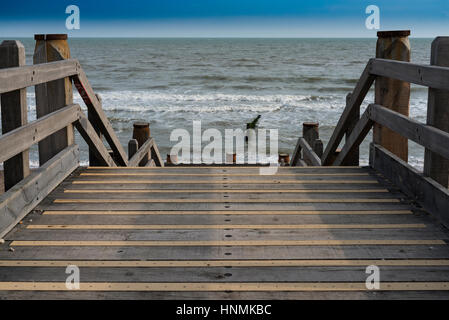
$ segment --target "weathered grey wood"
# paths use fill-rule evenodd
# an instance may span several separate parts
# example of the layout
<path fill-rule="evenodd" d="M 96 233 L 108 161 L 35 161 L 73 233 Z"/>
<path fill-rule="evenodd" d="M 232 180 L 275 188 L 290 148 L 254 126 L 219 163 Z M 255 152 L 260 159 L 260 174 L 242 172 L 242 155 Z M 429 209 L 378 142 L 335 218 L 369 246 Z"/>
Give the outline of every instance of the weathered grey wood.
<path fill-rule="evenodd" d="M 334 162 L 334 165 L 337 166 L 344 164 L 348 157 L 352 155 L 354 151 L 363 141 L 371 129 L 374 123 L 371 119 L 372 105 L 369 105 L 364 113 L 353 130 L 351 134 L 347 139 L 346 143 L 339 154 Z"/>
<path fill-rule="evenodd" d="M 96 133 L 101 141 L 102 141 L 103 136 L 100 129 L 99 120 L 95 113 L 89 112 L 88 110 L 88 120 L 92 125 Z M 101 158 L 97 158 L 96 151 L 90 148 L 89 149 L 89 165 L 92 166 L 101 166 L 105 165 Z M 102 103 L 102 100 L 99 94 L 95 94 L 100 104 Z"/>
<path fill-rule="evenodd" d="M 114 161 L 108 152 L 102 141 L 98 135 L 96 131 L 89 121 L 87 117 L 81 112 L 79 112 L 79 120 L 74 123 L 77 129 L 89 146 L 89 150 L 94 153 L 97 159 L 102 161 L 103 164 L 111 167 L 115 167 L 116 165 Z"/>
<path fill-rule="evenodd" d="M 1 110 L 2 132 L 4 134 L 24 125 L 27 123 L 27 104 L 26 89 L 20 89 L 15 91 L 4 93 L 0 95 L 1 105 Z M 6 191 L 24 178 L 29 175 L 30 171 L 29 166 L 29 150 L 25 150 L 9 159 L 3 162 L 4 174 L 4 190 Z M 0 69 L 11 67 L 19 67 L 26 65 L 25 56 L 25 49 L 22 43 L 18 41 L 12 41 L 4 40 L 0 46 Z"/>
<path fill-rule="evenodd" d="M 114 155 L 117 159 L 119 163 L 118 164 L 123 166 L 127 166 L 128 161 L 127 156 L 118 138 L 115 133 L 111 124 L 107 118 L 103 110 L 100 102 L 94 92 L 88 81 L 84 71 L 80 69 L 78 74 L 72 77 L 72 79 L 77 89 L 83 100 L 87 106 L 89 112 L 95 115 L 98 119 L 98 125 L 101 132 L 105 137 L 113 151 Z"/>
<path fill-rule="evenodd" d="M 430 178 L 425 176 L 390 152 L 380 146 L 372 144 L 370 151 L 370 165 L 381 173 L 399 187 L 405 193 L 411 197 L 425 209 L 437 218 L 447 227 L 449 227 L 449 190 L 445 188 Z"/>
<path fill-rule="evenodd" d="M 345 108 L 331 137 L 326 147 L 322 157 L 322 166 L 332 165 L 331 160 L 335 151 L 336 151 L 346 131 L 351 124 L 349 120 L 353 118 L 353 114 L 356 113 L 364 99 L 375 79 L 375 76 L 370 73 L 373 58 L 368 63 L 363 72 L 354 90 L 351 95 L 351 100 Z"/>
<path fill-rule="evenodd" d="M 358 267 L 272 267 L 268 268 L 260 267 L 232 267 L 232 269 L 224 267 L 211 267 L 183 268 L 179 267 L 165 268 L 79 268 L 85 282 L 206 282 L 211 283 L 248 282 L 283 282 L 287 281 L 294 282 L 365 282 L 367 277 L 366 266 Z M 400 267 L 382 266 L 381 271 L 381 276 L 384 282 L 397 282 L 401 281 L 416 282 L 449 281 L 449 268 L 433 266 L 425 267 Z M 0 281 L 12 281 L 16 282 L 33 281 L 66 282 L 67 275 L 63 267 L 4 267 L 0 276 Z"/>
<path fill-rule="evenodd" d="M 156 165 L 153 159 L 150 159 L 146 165 L 146 167 L 156 167 Z"/>
<path fill-rule="evenodd" d="M 36 170 L 8 191 L 0 196 L 0 238 L 4 236 L 11 229 L 29 212 L 38 204 L 60 183 L 78 166 L 79 160 L 79 151 L 78 146 L 72 145 L 67 148 L 58 154 L 52 159 Z"/>
<path fill-rule="evenodd" d="M 150 138 L 145 142 L 131 158 L 128 163 L 128 166 L 133 167 L 138 166 L 142 159 L 146 156 L 147 156 L 151 148 L 153 148 L 154 143 L 154 139 Z"/>
<path fill-rule="evenodd" d="M 300 144 L 299 141 L 300 138 L 299 137 L 295 147 L 294 151 L 291 158 L 290 166 L 298 166 L 299 162 L 300 158 L 301 160 L 301 155 L 302 149 Z"/>
<path fill-rule="evenodd" d="M 379 105 L 370 105 L 371 109 L 370 118 L 374 121 L 397 132 L 407 138 L 448 159 L 449 159 L 449 133 L 428 125 L 426 125 Z"/>
<path fill-rule="evenodd" d="M 427 115 L 427 124 L 437 128 L 446 132 L 449 132 L 449 112 L 448 108 L 449 102 L 449 90 L 442 90 L 429 87 Z M 442 156 L 427 149 L 425 150 L 424 173 L 442 185 L 447 188 L 449 185 L 449 159 Z M 432 43 L 431 59 L 430 64 L 446 67 L 449 67 L 449 37 L 437 37 Z"/>
<path fill-rule="evenodd" d="M 316 139 L 313 144 L 312 148 L 313 150 L 320 159 L 323 154 L 323 143 L 321 139 Z"/>
<path fill-rule="evenodd" d="M 52 81 L 77 74 L 80 67 L 78 60 L 74 59 L 70 59 L 62 61 L 52 62 L 35 65 L 17 67 L 0 70 L 0 93 L 8 92 Z"/>
<path fill-rule="evenodd" d="M 376 59 L 371 59 L 372 63 L 369 71 L 372 76 L 381 76 L 400 80 L 424 86 L 431 87 L 436 89 L 449 90 L 449 67 L 432 66 L 415 64 L 406 62 L 382 59 Z"/>
<path fill-rule="evenodd" d="M 163 159 L 162 159 L 160 154 L 156 143 L 154 142 L 151 149 L 151 159 L 153 159 L 156 165 L 156 166 L 160 167 L 164 167 L 164 163 Z"/>
<path fill-rule="evenodd" d="M 358 122 L 360 118 L 360 108 L 356 108 L 356 109 L 348 120 L 349 121 L 349 125 L 347 131 L 345 132 L 346 144 L 348 141 L 349 137 L 353 131 Z M 360 154 L 359 147 L 356 147 L 353 151 L 347 158 L 345 162 L 345 165 L 350 166 L 358 166 L 359 164 L 359 160 Z M 351 98 L 351 93 L 348 93 L 346 97 L 346 104 L 347 106 L 350 102 Z"/>
<path fill-rule="evenodd" d="M 201 246 L 197 247 L 84 247 L 77 246 L 69 247 L 60 246 L 52 247 L 35 246 L 25 247 L 16 247 L 13 255 L 5 247 L 0 250 L 0 259 L 5 260 L 34 259 L 79 260 L 165 260 L 170 257 L 180 260 L 224 259 L 228 260 L 245 259 L 265 259 L 269 257 L 273 259 L 428 259 L 449 259 L 449 251 L 446 245 L 411 245 L 406 247 L 398 245 L 381 246 L 377 245 L 365 245 L 363 246 L 250 246 L 246 247 L 236 246 L 228 247 L 224 246 L 210 247 Z"/>
<path fill-rule="evenodd" d="M 302 148 L 303 156 L 303 158 L 308 160 L 312 166 L 321 166 L 321 160 L 315 152 L 314 152 L 312 148 L 305 139 L 301 137 L 298 141 L 300 144 Z"/>
<path fill-rule="evenodd" d="M 35 86 L 36 106 L 36 117 L 40 118 L 46 115 L 73 103 L 73 93 L 71 79 L 68 77 L 41 84 Z M 70 51 L 68 45 L 67 40 L 41 40 L 36 38 L 36 45 L 33 57 L 33 63 L 38 64 L 62 60 L 70 58 Z M 74 143 L 73 138 L 73 126 L 70 125 L 56 132 L 39 142 L 39 158 L 40 166 L 69 145 Z"/>
<path fill-rule="evenodd" d="M 77 104 L 71 105 L 47 115 L 5 134 L 0 137 L 0 149 L 2 152 L 0 155 L 0 162 L 8 159 L 24 150 L 28 149 L 31 146 L 70 124 L 78 119 L 81 108 Z"/>

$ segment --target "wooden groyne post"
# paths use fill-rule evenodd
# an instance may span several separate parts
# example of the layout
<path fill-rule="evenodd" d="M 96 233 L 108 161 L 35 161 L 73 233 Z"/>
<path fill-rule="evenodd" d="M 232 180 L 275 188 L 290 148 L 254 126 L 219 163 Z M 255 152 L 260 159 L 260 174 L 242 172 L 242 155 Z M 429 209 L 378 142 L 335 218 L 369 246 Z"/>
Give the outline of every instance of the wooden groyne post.
<path fill-rule="evenodd" d="M 36 104 L 36 111 L 37 119 L 73 103 L 73 96 L 72 83 L 69 77 L 52 81 L 35 86 Z M 33 59 L 33 64 L 38 64 L 62 60 L 70 58 L 70 52 L 67 40 L 67 34 L 40 34 L 35 36 L 36 44 Z M 39 142 L 39 161 L 41 166 L 55 155 L 74 142 L 74 130 L 72 124 L 66 128 L 59 131 Z"/>
<path fill-rule="evenodd" d="M 1 107 L 2 135 L 17 128 L 27 124 L 27 103 L 26 88 L 25 88 L 1 94 Z M 4 180 L 5 192 L 13 186 L 24 178 L 29 175 L 29 152 L 28 149 L 3 162 L 4 170 Z M 13 40 L 4 40 L 0 46 L 0 68 L 6 68 L 24 66 L 26 65 L 25 52 L 25 48 L 21 42 Z"/>
<path fill-rule="evenodd" d="M 378 77 L 375 82 L 375 103 L 397 112 L 406 116 L 409 115 L 410 87 L 410 83 L 394 79 L 383 77 Z M 410 43 L 408 37 L 410 34 L 410 30 L 403 30 L 399 31 L 382 31 L 377 33 L 378 37 L 376 48 L 376 58 L 387 59 L 410 62 Z M 386 127 L 376 124 L 374 125 L 373 134 L 374 143 L 382 146 L 406 162 L 408 161 L 408 140 L 404 137 Z"/>
<path fill-rule="evenodd" d="M 144 121 L 138 121 L 133 123 L 133 134 L 132 138 L 136 140 L 137 142 L 138 148 L 144 145 L 145 142 L 150 139 L 150 130 L 149 123 Z M 139 166 L 145 166 L 151 158 L 151 154 L 150 152 L 144 156 L 139 164 Z M 134 148 L 135 146 L 131 147 Z"/>
<path fill-rule="evenodd" d="M 429 87 L 427 118 L 427 124 L 437 128 L 446 132 L 449 132 L 449 91 L 445 90 L 436 89 Z M 426 149 L 425 151 L 424 174 L 430 177 L 442 185 L 447 188 L 449 183 L 449 159 L 447 159 L 438 154 Z M 431 59 L 430 64 L 433 65 L 445 67 L 449 67 L 449 37 L 438 37 L 432 42 L 431 53 Z"/>

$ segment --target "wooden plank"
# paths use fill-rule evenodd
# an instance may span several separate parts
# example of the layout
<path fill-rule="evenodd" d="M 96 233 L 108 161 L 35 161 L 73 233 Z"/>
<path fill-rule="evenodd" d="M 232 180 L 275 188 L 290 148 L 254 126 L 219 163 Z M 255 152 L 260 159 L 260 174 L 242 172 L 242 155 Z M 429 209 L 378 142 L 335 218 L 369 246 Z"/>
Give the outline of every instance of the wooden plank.
<path fill-rule="evenodd" d="M 324 179 L 316 180 L 278 180 L 280 179 L 260 180 L 186 180 L 176 180 L 176 178 L 171 181 L 167 180 L 163 181 L 158 179 L 149 180 L 137 179 L 139 177 L 135 177 L 135 180 L 114 180 L 110 179 L 96 180 L 71 180 L 72 184 L 102 184 L 106 183 L 111 184 L 171 184 L 175 183 L 180 184 L 201 184 L 205 183 L 210 184 L 297 184 L 318 184 L 322 183 L 331 184 L 380 184 L 377 180 L 372 179 L 368 180 L 343 180 L 338 179 L 328 180 Z"/>
<path fill-rule="evenodd" d="M 372 104 L 371 109 L 370 118 L 374 121 L 383 125 L 397 132 L 403 136 L 425 147 L 430 150 L 443 156 L 444 157 L 449 159 L 449 148 L 447 147 L 449 144 L 449 133 L 428 125 L 423 124 L 398 113 L 381 106 Z"/>
<path fill-rule="evenodd" d="M 346 143 L 347 143 L 349 138 L 355 127 L 360 119 L 360 108 L 356 108 L 348 120 L 349 124 L 348 128 L 345 133 Z M 356 147 L 353 151 L 348 157 L 345 163 L 345 165 L 354 166 L 358 166 L 359 164 L 359 158 L 360 156 L 359 147 Z M 347 106 L 350 102 L 351 98 L 351 93 L 348 93 L 346 97 L 346 104 Z"/>
<path fill-rule="evenodd" d="M 290 164 L 290 166 L 297 166 L 301 157 L 301 146 L 299 142 L 299 138 L 300 139 L 299 137 L 295 147 L 294 152 L 293 152 Z"/>
<path fill-rule="evenodd" d="M 97 246 L 108 247 L 110 246 L 119 247 L 132 246 L 130 247 L 148 246 L 152 247 L 187 246 L 334 246 L 346 246 L 355 245 L 359 246 L 368 245 L 380 245 L 384 246 L 393 245 L 399 245 L 403 246 L 414 245 L 446 245 L 445 240 L 379 240 L 369 239 L 367 240 L 283 240 L 279 241 L 275 240 L 259 240 L 247 241 L 243 240 L 239 241 L 106 241 L 54 241 L 50 240 L 44 241 L 21 241 L 15 240 L 11 242 L 10 247 L 29 246 L 62 246 L 66 247 L 77 246 Z"/>
<path fill-rule="evenodd" d="M 63 108 L 20 127 L 5 134 L 0 137 L 0 150 L 2 150 L 0 157 L 0 163 L 8 159 L 24 150 L 28 149 L 29 147 L 70 124 L 78 119 L 81 108 L 75 104 Z"/>
<path fill-rule="evenodd" d="M 414 64 L 413 63 L 375 58 L 377 59 L 371 59 L 371 65 L 369 71 L 371 75 L 381 76 L 395 79 L 420 85 L 434 88 L 436 89 L 449 90 L 449 68 L 445 67 Z"/>
<path fill-rule="evenodd" d="M 373 59 L 370 59 L 361 76 L 353 92 L 352 92 L 350 101 L 345 108 L 331 137 L 326 147 L 322 157 L 322 166 L 331 165 L 330 160 L 334 153 L 337 149 L 342 139 L 350 124 L 351 124 L 349 120 L 353 118 L 353 114 L 356 113 L 364 99 L 375 79 L 375 77 L 370 72 L 372 68 Z"/>
<path fill-rule="evenodd" d="M 336 267 L 353 266 L 358 266 L 365 267 L 369 265 L 386 266 L 449 266 L 449 259 L 423 259 L 389 260 L 382 259 L 368 260 L 369 259 L 361 260 L 322 260 L 310 260 L 305 260 L 189 260 L 191 261 L 169 260 L 138 261 L 130 260 L 81 260 L 67 260 L 63 261 L 59 260 L 0 260 L 0 267 L 61 267 L 65 268 L 69 265 L 74 265 L 85 268 L 181 268 L 218 267 L 317 267 L 332 266 Z"/>
<path fill-rule="evenodd" d="M 150 138 L 140 147 L 139 148 L 137 152 L 129 159 L 128 166 L 133 167 L 137 167 L 142 159 L 146 156 L 148 155 L 148 153 L 153 146 L 154 144 L 154 139 Z"/>
<path fill-rule="evenodd" d="M 322 190 L 316 190 L 312 189 L 304 190 L 299 189 L 295 190 L 272 189 L 264 190 L 254 189 L 240 190 L 242 189 L 234 190 L 225 189 L 203 190 L 179 190 L 175 189 L 161 190 L 137 189 L 65 189 L 63 193 L 80 193 L 93 194 L 97 193 L 114 194 L 122 194 L 131 193 L 135 194 L 146 193 L 149 195 L 154 195 L 160 193 L 168 194 L 173 193 L 179 194 L 190 193 L 188 194 L 202 193 L 206 194 L 213 193 L 246 193 L 252 195 L 265 194 L 269 194 L 271 193 L 281 195 L 295 193 L 303 194 L 305 193 L 309 194 L 318 193 L 343 193 L 347 194 L 356 193 L 389 193 L 388 189 L 368 189 L 362 190 L 358 189 L 354 190 L 350 189 L 342 190 L 338 189 Z"/>
<path fill-rule="evenodd" d="M 100 251 L 98 246 L 75 246 L 71 247 L 63 246 L 22 246 L 14 247 L 14 254 L 8 251 L 5 245 L 0 252 L 0 259 L 5 260 L 30 259 L 41 260 L 151 260 L 165 260 L 169 259 L 184 260 L 196 260 L 215 259 L 224 260 L 247 259 L 263 260 L 269 257 L 273 259 L 319 259 L 449 259 L 448 245 L 412 245 L 404 247 L 404 245 L 354 245 L 352 246 L 233 246 L 229 247 L 223 246 L 197 246 L 193 247 L 173 246 L 129 247 L 103 246 Z"/>
<path fill-rule="evenodd" d="M 67 230 L 176 230 L 181 229 L 185 230 L 216 229 L 407 229 L 426 228 L 425 224 L 311 224 L 289 225 L 254 224 L 248 225 L 238 225 L 234 224 L 222 225 L 140 225 L 74 225 L 70 224 L 60 225 L 36 225 L 32 224 L 27 226 L 26 229 L 30 229 Z"/>
<path fill-rule="evenodd" d="M 74 59 L 68 59 L 68 60 L 25 66 L 4 69 L 0 70 L 0 94 L 13 91 L 59 79 L 77 74 L 80 67 L 78 60 Z"/>
<path fill-rule="evenodd" d="M 115 133 L 111 124 L 107 118 L 102 108 L 101 104 L 90 85 L 84 72 L 81 68 L 78 73 L 72 77 L 72 79 L 78 91 L 86 105 L 88 109 L 88 112 L 94 114 L 99 120 L 98 124 L 101 132 L 105 137 L 113 151 L 118 160 L 118 164 L 123 166 L 127 166 L 128 162 L 126 153 L 121 145 L 119 140 Z"/>
<path fill-rule="evenodd" d="M 331 283 L 320 282 L 315 283 L 307 282 L 276 282 L 270 283 L 266 282 L 258 283 L 234 283 L 230 282 L 226 283 L 218 283 L 214 282 L 206 283 L 193 283 L 184 282 L 180 283 L 158 282 L 149 283 L 139 282 L 81 282 L 80 287 L 77 291 L 179 291 L 369 291 L 366 286 L 365 282 Z M 445 291 L 449 290 L 449 282 L 380 282 L 380 288 L 375 291 L 409 291 L 413 290 L 424 291 Z M 66 282 L 0 282 L 0 291 L 67 291 Z"/>
<path fill-rule="evenodd" d="M 333 164 L 337 166 L 343 165 L 345 162 L 353 153 L 359 146 L 363 141 L 371 129 L 373 125 L 373 120 L 371 119 L 372 109 L 372 105 L 369 105 L 366 110 L 353 130 L 351 134 L 347 139 L 346 143 L 339 154 L 335 160 Z"/>
<path fill-rule="evenodd" d="M 305 139 L 301 137 L 298 141 L 302 148 L 303 156 L 304 157 L 310 161 L 310 164 L 314 166 L 320 166 L 321 164 L 321 159 L 316 154 L 313 150 L 311 146 L 309 145 Z"/>
<path fill-rule="evenodd" d="M 27 104 L 26 89 L 20 89 L 11 92 L 0 94 L 1 106 L 1 114 L 2 134 L 5 134 L 28 123 L 27 110 Z M 4 175 L 3 180 L 4 186 L 4 190 L 8 190 L 13 186 L 24 178 L 29 175 L 30 171 L 29 166 L 29 150 L 24 150 L 21 153 L 14 156 L 10 159 L 4 161 L 3 166 Z M 20 41 L 12 41 L 4 40 L 0 46 L 0 68 L 18 67 L 26 65 L 25 53 L 25 49 L 23 45 Z"/>
<path fill-rule="evenodd" d="M 37 169 L 31 174 L 8 191 L 0 196 L 0 238 L 12 229 L 22 218 L 38 204 L 60 183 L 78 166 L 79 156 L 79 151 L 78 146 L 72 145 L 61 152 L 41 167 Z"/>
<path fill-rule="evenodd" d="M 94 153 L 97 159 L 102 161 L 106 165 L 111 167 L 115 167 L 116 165 L 102 141 L 93 127 L 86 116 L 80 111 L 79 114 L 79 119 L 75 122 L 75 126 L 81 135 L 87 143 L 89 147 L 90 152 Z"/>
<path fill-rule="evenodd" d="M 208 165 L 186 166 L 178 165 L 176 166 L 169 166 L 162 168 L 133 167 L 120 167 L 113 170 L 133 171 L 137 170 L 167 172 L 172 171 L 179 172 L 184 171 L 189 172 L 193 171 L 214 172 L 223 172 L 223 170 L 230 172 L 258 172 L 262 166 L 236 166 L 232 165 L 222 166 Z M 287 166 L 278 168 L 279 171 L 294 172 L 358 172 L 361 170 L 366 170 L 366 167 L 356 166 L 334 167 L 309 166 L 307 167 L 292 167 Z M 99 171 L 107 171 L 109 167 L 86 167 L 86 170 Z"/>
<path fill-rule="evenodd" d="M 391 210 L 381 211 L 377 210 L 375 211 L 371 210 L 361 211 L 287 211 L 211 211 L 138 211 L 81 211 L 77 210 L 73 211 L 62 211 L 59 210 L 55 211 L 44 211 L 42 215 L 74 215 L 78 216 L 83 215 L 194 215 L 254 215 L 328 215 L 404 215 L 402 214 L 408 215 L 413 213 L 409 210 Z"/>
<path fill-rule="evenodd" d="M 432 214 L 442 222 L 447 227 L 449 227 L 449 190 L 445 188 L 430 178 L 424 176 L 414 168 L 398 158 L 382 147 L 372 144 L 370 151 L 370 165 L 381 173 L 399 187 L 405 193 L 411 197 L 417 202 L 426 210 Z"/>
<path fill-rule="evenodd" d="M 198 177 L 219 177 L 221 178 L 226 177 L 260 177 L 260 173 L 242 173 L 244 174 L 236 173 L 174 173 L 148 172 L 112 172 L 110 171 L 98 173 L 94 173 L 90 172 L 81 172 L 79 175 L 80 177 L 87 176 L 108 177 L 113 176 L 131 176 L 139 177 L 146 176 L 181 177 L 191 176 Z M 319 176 L 342 176 L 346 177 L 363 176 L 370 176 L 370 173 L 366 172 L 360 172 L 356 173 L 278 173 L 269 176 L 279 177 L 283 177 L 285 176 L 290 177 Z"/>

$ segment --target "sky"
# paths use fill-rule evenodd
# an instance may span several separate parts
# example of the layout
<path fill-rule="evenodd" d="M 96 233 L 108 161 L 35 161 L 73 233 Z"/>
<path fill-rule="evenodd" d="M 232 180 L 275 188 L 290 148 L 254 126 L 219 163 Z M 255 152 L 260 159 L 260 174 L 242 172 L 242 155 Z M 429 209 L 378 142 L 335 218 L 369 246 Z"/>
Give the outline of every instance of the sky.
<path fill-rule="evenodd" d="M 365 21 L 369 15 L 365 11 L 367 6 L 376 5 L 380 11 L 380 30 L 399 30 L 410 29 L 412 37 L 430 37 L 449 35 L 449 0 L 218 0 L 67 0 L 28 0 L 16 1 L 0 0 L 0 38 L 31 37 L 37 33 L 68 33 L 70 37 L 286 37 L 290 38 L 319 37 L 376 37 L 376 30 L 366 28 Z M 67 14 L 65 8 L 70 5 L 77 5 L 80 11 L 80 28 L 76 30 L 67 30 L 66 25 Z"/>

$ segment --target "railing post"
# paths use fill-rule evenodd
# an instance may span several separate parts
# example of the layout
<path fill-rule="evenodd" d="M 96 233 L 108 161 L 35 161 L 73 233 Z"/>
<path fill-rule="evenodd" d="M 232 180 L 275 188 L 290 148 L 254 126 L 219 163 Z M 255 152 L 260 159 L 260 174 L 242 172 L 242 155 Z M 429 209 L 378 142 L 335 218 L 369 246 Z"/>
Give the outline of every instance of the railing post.
<path fill-rule="evenodd" d="M 139 147 L 143 145 L 150 137 L 150 131 L 149 124 L 148 122 L 144 122 L 138 121 L 133 124 L 133 134 L 132 138 L 137 140 Z M 143 157 L 140 163 L 139 162 L 139 166 L 145 166 L 149 160 L 150 158 L 150 151 L 149 154 Z"/>
<path fill-rule="evenodd" d="M 347 141 L 353 130 L 360 118 L 360 108 L 356 108 L 353 113 L 349 116 L 349 125 L 347 130 L 345 134 L 345 137 L 346 141 Z M 359 166 L 359 147 L 357 147 L 347 159 L 344 163 L 345 166 Z M 352 94 L 348 93 L 346 97 L 346 107 L 349 104 Z"/>
<path fill-rule="evenodd" d="M 303 125 L 303 137 L 314 151 L 316 152 L 315 147 L 316 141 L 319 140 L 319 123 L 311 122 L 304 122 Z M 308 159 L 303 157 L 305 162 L 309 165 L 311 165 L 311 163 Z M 317 145 L 318 149 L 321 146 Z"/>
<path fill-rule="evenodd" d="M 393 79 L 378 77 L 375 82 L 375 103 L 400 113 L 406 116 L 409 115 L 410 87 L 410 83 Z M 409 29 L 403 31 L 383 31 L 377 33 L 378 37 L 376 48 L 376 58 L 389 59 L 410 62 L 410 45 L 408 37 L 410 33 Z M 373 131 L 373 137 L 374 143 L 379 144 L 406 162 L 408 161 L 408 140 L 388 128 L 375 124 Z"/>
<path fill-rule="evenodd" d="M 88 111 L 88 119 L 89 121 L 92 125 L 100 139 L 102 140 L 102 135 L 98 125 L 99 121 L 99 120 L 95 113 L 91 112 Z M 89 165 L 92 166 L 103 166 L 104 162 L 95 155 L 95 151 L 90 148 L 89 149 Z M 102 101 L 100 95 L 96 94 L 96 96 L 100 103 L 101 105 Z"/>
<path fill-rule="evenodd" d="M 449 132 L 449 91 L 434 89 L 429 87 L 427 118 L 427 124 L 437 128 L 446 132 Z M 430 177 L 442 185 L 447 188 L 449 183 L 449 160 L 441 156 L 426 149 L 425 151 L 424 172 L 425 175 Z M 449 37 L 438 37 L 432 42 L 431 53 L 431 60 L 430 64 L 445 67 L 449 67 Z"/>
<path fill-rule="evenodd" d="M 73 103 L 73 93 L 71 80 L 68 76 L 67 78 L 57 80 L 35 86 L 36 102 L 36 111 L 37 119 L 66 106 Z M 36 44 L 33 59 L 34 64 L 46 63 L 70 58 L 70 53 L 66 34 L 48 34 L 46 35 L 35 35 Z M 73 126 L 69 125 L 66 129 L 63 129 L 50 136 L 39 143 L 39 158 L 40 166 L 69 145 L 73 144 L 74 140 L 74 135 Z"/>
<path fill-rule="evenodd" d="M 4 134 L 27 123 L 27 105 L 26 88 L 2 94 L 0 98 L 1 102 L 1 110 L 2 132 Z M 4 162 L 4 180 L 5 192 L 13 186 L 24 178 L 29 175 L 29 151 L 26 150 L 21 153 Z M 0 44 L 0 68 L 5 68 L 23 66 L 26 64 L 25 57 L 25 49 L 22 43 L 18 41 L 6 40 Z"/>
<path fill-rule="evenodd" d="M 129 160 L 135 155 L 138 150 L 139 146 L 137 140 L 135 139 L 130 139 L 128 143 L 128 160 Z"/>

